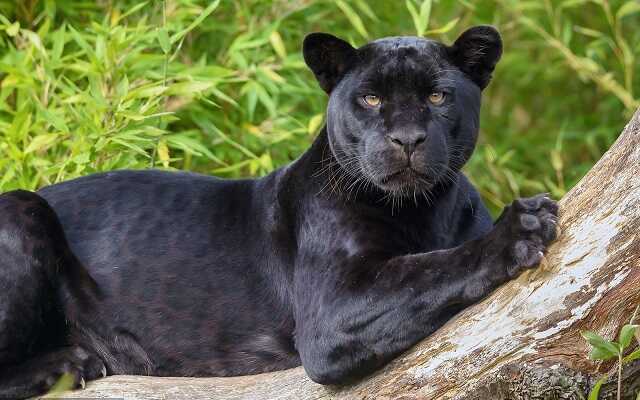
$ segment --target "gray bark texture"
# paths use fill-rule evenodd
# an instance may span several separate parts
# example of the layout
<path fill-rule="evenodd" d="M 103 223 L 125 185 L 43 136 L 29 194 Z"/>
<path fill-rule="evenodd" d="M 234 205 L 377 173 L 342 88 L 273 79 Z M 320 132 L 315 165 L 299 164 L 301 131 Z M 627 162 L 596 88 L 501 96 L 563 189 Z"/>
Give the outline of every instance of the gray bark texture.
<path fill-rule="evenodd" d="M 587 358 L 589 347 L 579 333 L 584 330 L 592 330 L 609 339 L 613 339 L 640 303 L 640 109 L 612 147 L 583 179 L 560 202 L 560 237 L 549 249 L 541 266 L 502 286 L 482 302 L 465 310 L 443 327 L 375 374 L 356 384 L 342 387 L 325 387 L 309 381 L 302 368 L 253 376 L 222 378 L 166 378 L 131 376 L 113 376 L 90 383 L 84 391 L 64 394 L 68 398 L 181 399 L 227 399 L 232 400 L 297 399 L 396 399 L 401 400 L 436 399 L 455 400 L 586 399 L 589 390 L 599 376 L 616 368 L 614 362 L 595 362 Z M 634 399 L 640 388 L 640 363 L 626 366 L 623 399 Z M 603 388 L 601 399 L 616 399 L 616 385 L 612 381 Z"/>

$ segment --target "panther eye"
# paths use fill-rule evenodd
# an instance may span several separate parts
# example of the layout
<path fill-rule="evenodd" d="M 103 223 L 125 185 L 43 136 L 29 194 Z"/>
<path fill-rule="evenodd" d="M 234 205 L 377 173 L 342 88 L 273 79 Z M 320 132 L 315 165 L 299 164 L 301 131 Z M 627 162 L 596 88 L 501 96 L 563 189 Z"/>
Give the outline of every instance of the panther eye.
<path fill-rule="evenodd" d="M 365 104 L 372 107 L 376 107 L 380 105 L 381 103 L 381 98 L 375 95 L 366 95 L 362 98 Z"/>
<path fill-rule="evenodd" d="M 445 93 L 443 92 L 434 92 L 429 95 L 429 100 L 432 104 L 437 105 L 441 105 L 444 101 L 445 97 Z"/>

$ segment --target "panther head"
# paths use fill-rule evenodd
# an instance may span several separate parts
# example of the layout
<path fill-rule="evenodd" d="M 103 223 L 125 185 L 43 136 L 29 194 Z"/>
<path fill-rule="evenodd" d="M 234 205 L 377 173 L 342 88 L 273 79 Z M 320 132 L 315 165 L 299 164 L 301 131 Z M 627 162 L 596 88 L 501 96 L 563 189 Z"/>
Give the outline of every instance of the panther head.
<path fill-rule="evenodd" d="M 459 170 L 468 160 L 474 150 L 478 134 L 481 92 L 488 84 L 495 66 L 503 52 L 500 34 L 491 26 L 477 26 L 466 31 L 450 46 L 435 41 L 417 37 L 390 37 L 377 40 L 356 49 L 345 41 L 325 33 L 312 33 L 305 38 L 303 46 L 304 59 L 329 97 L 327 112 L 327 130 L 329 146 L 340 167 L 350 175 L 366 180 L 385 192 L 401 196 L 427 191 L 437 184 L 452 180 Z"/>

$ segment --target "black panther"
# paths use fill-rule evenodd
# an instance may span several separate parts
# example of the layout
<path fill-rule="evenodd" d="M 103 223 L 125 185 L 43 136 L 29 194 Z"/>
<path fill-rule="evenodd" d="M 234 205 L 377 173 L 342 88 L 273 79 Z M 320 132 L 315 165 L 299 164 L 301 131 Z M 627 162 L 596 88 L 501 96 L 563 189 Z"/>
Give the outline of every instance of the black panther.
<path fill-rule="evenodd" d="M 546 195 L 517 200 L 493 223 L 478 194 L 460 170 L 472 154 L 478 134 L 481 96 L 502 53 L 501 37 L 493 27 L 481 26 L 468 29 L 451 46 L 417 37 L 386 37 L 356 49 L 344 41 L 325 33 L 308 34 L 303 43 L 304 59 L 329 97 L 326 124 L 309 149 L 294 162 L 260 179 L 226 180 L 190 173 L 147 171 L 121 171 L 96 174 L 43 188 L 37 192 L 15 191 L 0 195 L 0 398 L 24 398 L 44 392 L 65 372 L 72 376 L 76 386 L 108 374 L 133 374 L 167 376 L 225 376 L 253 374 L 303 365 L 310 378 L 322 384 L 341 384 L 368 374 L 438 328 L 460 310 L 480 300 L 498 286 L 539 263 L 545 249 L 556 235 L 557 204 Z"/>

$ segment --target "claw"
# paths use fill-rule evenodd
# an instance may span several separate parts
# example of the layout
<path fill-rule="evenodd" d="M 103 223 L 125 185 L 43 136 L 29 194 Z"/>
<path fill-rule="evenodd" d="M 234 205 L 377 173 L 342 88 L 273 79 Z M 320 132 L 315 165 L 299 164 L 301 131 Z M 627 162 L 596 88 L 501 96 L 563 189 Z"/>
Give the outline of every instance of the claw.
<path fill-rule="evenodd" d="M 81 377 L 80 380 L 79 384 L 81 389 L 85 389 L 86 385 L 86 383 L 84 377 Z"/>
<path fill-rule="evenodd" d="M 103 378 L 107 377 L 107 371 L 106 366 L 103 365 L 101 370 L 101 374 Z"/>

